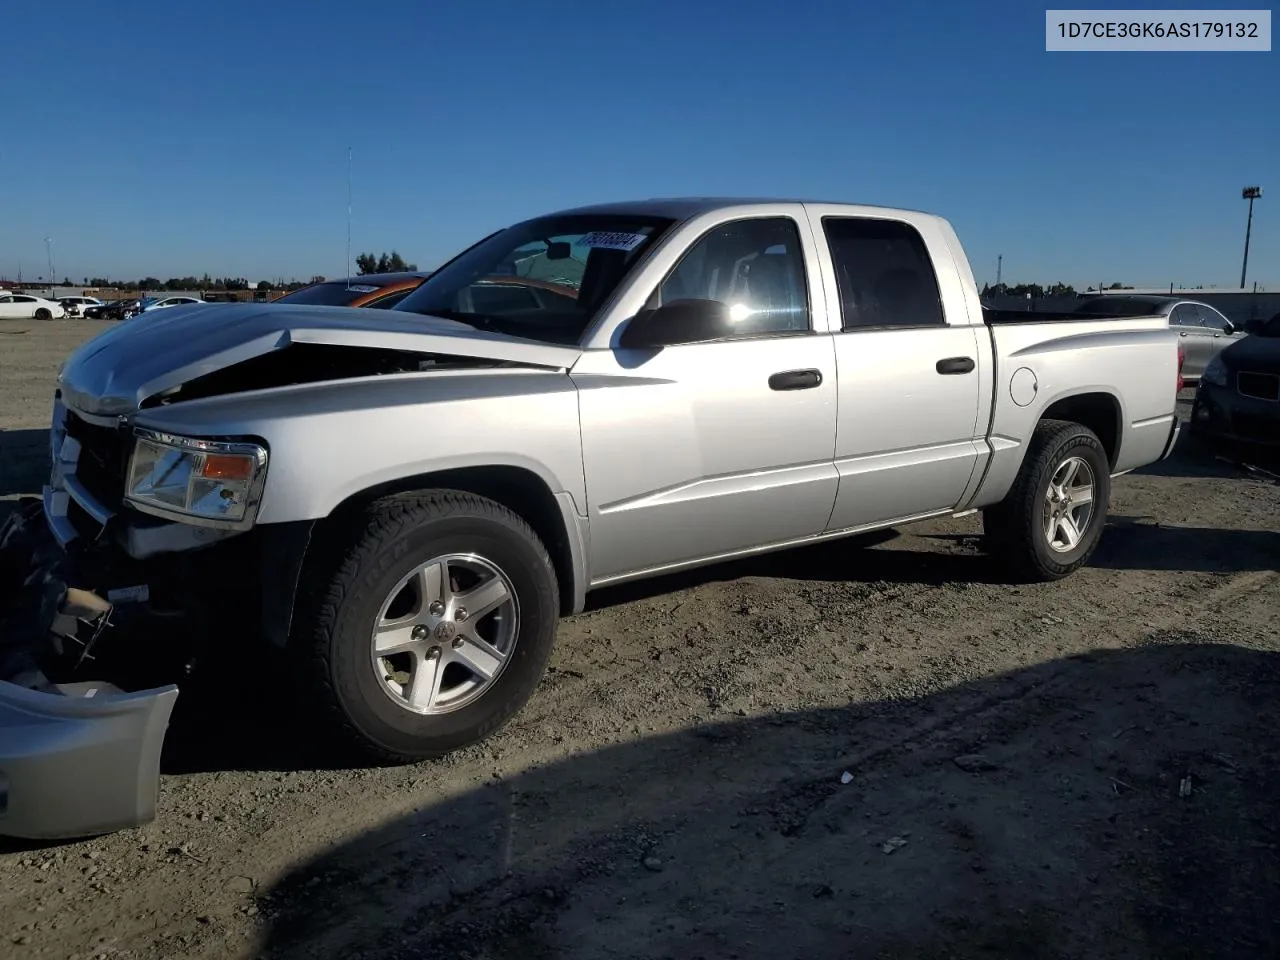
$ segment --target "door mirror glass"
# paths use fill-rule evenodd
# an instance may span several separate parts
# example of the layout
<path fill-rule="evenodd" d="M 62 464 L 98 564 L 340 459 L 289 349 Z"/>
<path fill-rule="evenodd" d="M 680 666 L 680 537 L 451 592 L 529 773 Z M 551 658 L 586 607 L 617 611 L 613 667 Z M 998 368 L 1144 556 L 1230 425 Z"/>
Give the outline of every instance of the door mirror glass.
<path fill-rule="evenodd" d="M 658 308 L 643 311 L 632 318 L 623 331 L 618 344 L 625 348 L 652 348 L 716 340 L 732 335 L 734 330 L 729 306 L 720 301 L 701 299 L 684 299 L 672 301 Z"/>

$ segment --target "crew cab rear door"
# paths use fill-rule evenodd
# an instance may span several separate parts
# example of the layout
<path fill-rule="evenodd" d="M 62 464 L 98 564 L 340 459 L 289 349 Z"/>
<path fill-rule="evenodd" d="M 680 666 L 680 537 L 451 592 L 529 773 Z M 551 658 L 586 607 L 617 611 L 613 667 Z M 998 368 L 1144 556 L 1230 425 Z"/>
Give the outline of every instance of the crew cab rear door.
<path fill-rule="evenodd" d="M 583 457 L 588 496 L 592 580 L 597 584 L 656 569 L 735 554 L 818 535 L 824 530 L 835 498 L 837 479 L 832 459 L 836 424 L 836 384 L 834 354 L 816 262 L 816 244 L 801 204 L 768 203 L 701 215 L 682 225 L 635 278 L 570 373 L 579 391 Z M 742 314 L 741 326 L 726 338 L 647 349 L 620 347 L 617 336 L 641 309 L 689 299 L 720 301 Z"/>
<path fill-rule="evenodd" d="M 817 245 L 834 335 L 838 385 L 835 461 L 840 486 L 827 530 L 834 531 L 949 511 L 961 502 L 982 453 L 981 438 L 985 424 L 983 393 L 990 394 L 990 341 L 980 317 L 968 316 L 964 282 L 950 248 L 955 236 L 936 217 L 806 203 Z"/>

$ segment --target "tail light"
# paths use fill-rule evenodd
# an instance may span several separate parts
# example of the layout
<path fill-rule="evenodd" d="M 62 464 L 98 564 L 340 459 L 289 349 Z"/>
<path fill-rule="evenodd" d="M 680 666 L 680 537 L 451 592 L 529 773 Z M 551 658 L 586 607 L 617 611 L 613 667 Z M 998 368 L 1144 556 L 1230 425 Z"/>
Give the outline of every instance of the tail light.
<path fill-rule="evenodd" d="M 1185 360 L 1185 348 L 1179 343 L 1177 353 L 1178 362 L 1177 371 L 1177 391 L 1181 392 L 1184 388 L 1185 384 L 1182 373 Z"/>

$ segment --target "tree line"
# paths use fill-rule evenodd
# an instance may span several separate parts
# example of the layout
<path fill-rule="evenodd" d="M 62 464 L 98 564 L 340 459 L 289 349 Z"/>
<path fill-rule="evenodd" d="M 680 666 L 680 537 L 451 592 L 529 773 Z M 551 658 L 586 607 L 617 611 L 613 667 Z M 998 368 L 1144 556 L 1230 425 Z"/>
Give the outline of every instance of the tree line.
<path fill-rule="evenodd" d="M 169 278 L 165 281 L 155 277 L 146 277 L 134 280 L 116 279 L 101 277 L 83 277 L 83 286 L 87 288 L 112 288 L 124 290 L 153 290 L 217 292 L 248 291 L 252 286 L 246 278 L 214 278 L 206 274 L 201 277 L 190 276 Z M 312 283 L 323 282 L 325 277 L 317 275 L 305 281 L 296 280 L 260 281 L 255 288 L 261 290 L 295 290 Z M 69 278 L 64 278 L 62 285 L 66 287 L 75 286 Z"/>
<path fill-rule="evenodd" d="M 1004 283 L 984 284 L 981 292 L 981 296 L 1004 296 L 1025 297 L 1029 295 L 1034 299 L 1046 297 L 1072 297 L 1078 293 L 1073 286 L 1059 282 L 1046 287 L 1038 284 L 1018 284 L 1012 285 Z M 1135 289 L 1130 285 L 1115 282 L 1102 289 L 1109 290 L 1128 290 Z"/>
<path fill-rule="evenodd" d="M 151 290 L 221 292 L 248 291 L 252 287 L 247 279 L 240 277 L 212 277 L 207 273 L 202 276 L 171 277 L 165 280 L 150 276 L 135 280 L 114 279 L 103 277 L 83 277 L 83 286 L 87 288 L 111 288 L 129 290 Z M 361 253 L 356 258 L 357 275 L 380 273 L 418 271 L 418 266 L 405 260 L 396 250 L 389 253 Z M 313 283 L 324 282 L 327 277 L 316 275 L 305 281 L 296 279 L 257 282 L 256 290 L 295 290 Z M 75 286 L 69 278 L 63 278 L 62 287 Z"/>
<path fill-rule="evenodd" d="M 356 258 L 357 273 L 361 275 L 396 272 L 410 272 L 419 270 L 417 265 L 406 262 L 398 252 L 393 250 L 390 254 L 383 252 L 380 256 L 372 253 L 361 253 Z"/>

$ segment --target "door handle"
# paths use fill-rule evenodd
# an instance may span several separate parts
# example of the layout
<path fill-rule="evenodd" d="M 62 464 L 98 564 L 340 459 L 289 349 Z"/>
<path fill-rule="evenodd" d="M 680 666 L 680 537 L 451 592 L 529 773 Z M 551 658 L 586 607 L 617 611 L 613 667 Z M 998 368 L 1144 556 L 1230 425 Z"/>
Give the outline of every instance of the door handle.
<path fill-rule="evenodd" d="M 1183 337 L 1187 337 L 1188 333 L 1184 331 L 1180 332 L 1179 336 Z"/>
<path fill-rule="evenodd" d="M 771 389 L 776 391 L 795 390 L 814 388 L 820 385 L 823 379 L 821 372 L 816 369 L 801 369 L 775 373 L 769 377 L 768 384 Z"/>
<path fill-rule="evenodd" d="M 975 367 L 974 359 L 967 357 L 953 357 L 939 360 L 936 364 L 936 369 L 939 374 L 947 375 L 956 374 L 964 374 L 972 371 Z"/>

